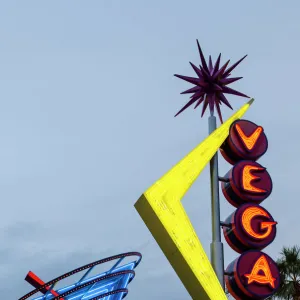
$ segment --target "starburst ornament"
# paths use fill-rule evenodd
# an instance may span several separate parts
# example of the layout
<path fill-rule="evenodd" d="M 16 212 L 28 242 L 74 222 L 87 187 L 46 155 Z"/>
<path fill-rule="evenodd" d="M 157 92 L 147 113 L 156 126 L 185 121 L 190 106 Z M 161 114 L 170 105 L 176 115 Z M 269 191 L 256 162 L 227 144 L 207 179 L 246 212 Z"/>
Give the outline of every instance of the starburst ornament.
<path fill-rule="evenodd" d="M 215 106 L 221 122 L 223 122 L 220 106 L 223 102 L 227 106 L 232 109 L 231 105 L 224 95 L 225 94 L 230 94 L 243 97 L 250 98 L 250 97 L 246 95 L 228 87 L 229 84 L 241 79 L 242 77 L 229 78 L 230 74 L 240 63 L 248 55 L 246 55 L 230 67 L 226 69 L 230 61 L 229 59 L 220 69 L 221 53 L 213 66 L 211 56 L 209 56 L 209 63 L 207 64 L 200 46 L 198 40 L 197 41 L 198 48 L 202 65 L 199 66 L 199 68 L 190 62 L 191 65 L 198 77 L 198 78 L 184 76 L 175 74 L 174 76 L 196 85 L 194 87 L 183 92 L 180 94 L 193 94 L 190 98 L 189 102 L 175 115 L 175 117 L 191 105 L 196 102 L 195 109 L 203 102 L 202 114 L 202 118 L 208 106 L 212 115 L 213 115 Z"/>

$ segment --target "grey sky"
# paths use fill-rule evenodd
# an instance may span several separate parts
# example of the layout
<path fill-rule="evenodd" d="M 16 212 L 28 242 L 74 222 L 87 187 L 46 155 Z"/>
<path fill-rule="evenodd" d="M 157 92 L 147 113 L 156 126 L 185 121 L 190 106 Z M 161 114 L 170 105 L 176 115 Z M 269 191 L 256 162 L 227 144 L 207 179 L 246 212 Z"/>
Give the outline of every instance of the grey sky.
<path fill-rule="evenodd" d="M 144 257 L 130 288 L 129 300 L 181 300 L 190 298 L 133 206 L 140 194 L 207 136 L 207 120 L 200 118 L 201 110 L 188 110 L 177 118 L 172 117 L 189 98 L 179 93 L 191 85 L 173 77 L 174 73 L 193 76 L 193 71 L 188 62 L 199 64 L 196 42 L 198 37 L 206 56 L 212 53 L 214 61 L 220 51 L 224 61 L 230 58 L 233 63 L 245 54 L 249 55 L 233 74 L 245 78 L 231 86 L 257 99 L 245 117 L 264 127 L 269 140 L 269 150 L 260 161 L 269 171 L 274 183 L 273 193 L 263 204 L 279 223 L 277 240 L 265 250 L 275 259 L 282 246 L 299 243 L 299 235 L 294 233 L 300 228 L 298 184 L 299 122 L 300 107 L 298 94 L 300 61 L 300 42 L 299 1 L 181 1 L 177 0 L 159 1 L 13 1 L 2 2 L 0 13 L 0 139 L 0 197 L 2 205 L 0 224 L 0 299 L 15 300 L 31 289 L 23 279 L 30 269 L 47 280 L 69 270 L 102 257 L 132 250 L 141 251 Z M 184 198 L 184 205 L 207 252 L 210 241 L 210 208 L 208 170 L 206 170 Z M 222 218 L 227 217 L 234 209 L 222 199 Z M 225 245 L 226 265 L 238 256 Z M 244 99 L 233 96 L 229 98 L 235 110 L 240 107 Z M 230 166 L 220 158 L 220 173 L 226 173 Z M 232 112 L 225 108 L 224 114 L 227 118 Z"/>

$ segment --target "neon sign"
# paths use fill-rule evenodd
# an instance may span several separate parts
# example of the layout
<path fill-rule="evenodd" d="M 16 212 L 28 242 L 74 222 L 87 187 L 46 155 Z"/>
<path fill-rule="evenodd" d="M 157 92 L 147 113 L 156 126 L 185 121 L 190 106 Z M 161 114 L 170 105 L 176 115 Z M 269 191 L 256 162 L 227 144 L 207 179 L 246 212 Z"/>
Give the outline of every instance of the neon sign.
<path fill-rule="evenodd" d="M 268 142 L 266 136 L 262 127 L 255 124 L 255 123 L 245 120 L 238 120 L 232 124 L 230 128 L 228 137 L 220 148 L 220 152 L 227 162 L 233 165 L 234 164 L 241 160 L 250 160 L 255 161 L 259 159 L 267 150 L 268 146 Z"/>
<path fill-rule="evenodd" d="M 262 250 L 267 246 L 272 243 L 276 236 L 276 225 L 277 223 L 266 209 L 263 208 L 258 205 L 250 204 L 245 204 L 241 206 L 226 219 L 225 223 L 229 225 L 228 227 L 223 227 L 224 236 L 227 242 L 232 249 L 239 253 L 242 253 L 249 250 L 254 249 Z"/>
<path fill-rule="evenodd" d="M 245 135 L 244 131 L 238 123 L 237 122 L 234 126 L 239 136 L 247 151 L 250 152 L 252 151 L 254 147 L 257 143 L 256 143 L 258 139 L 261 135 L 263 131 L 263 128 L 260 126 L 258 126 L 250 136 Z"/>
<path fill-rule="evenodd" d="M 259 181 L 260 177 L 258 176 L 253 175 L 252 170 L 253 172 L 257 171 L 257 172 L 261 171 L 265 171 L 265 168 L 251 165 L 249 164 L 248 164 L 244 166 L 242 170 L 242 186 L 243 190 L 249 192 L 259 194 L 263 194 L 267 192 L 267 190 L 259 188 L 253 185 L 253 181 L 258 179 Z"/>
<path fill-rule="evenodd" d="M 225 176 L 226 181 L 221 184 L 223 194 L 227 201 L 235 207 L 237 207 L 245 203 L 253 203 L 258 204 L 265 200 L 272 192 L 272 181 L 270 176 L 266 169 L 262 166 L 256 162 L 244 160 L 236 164 Z"/>
<path fill-rule="evenodd" d="M 224 222 L 223 231 L 225 239 L 232 249 L 241 254 L 237 259 L 230 264 L 226 270 L 225 282 L 228 290 L 236 300 L 264 299 L 272 295 L 278 288 L 280 284 L 280 274 L 275 262 L 266 254 L 260 251 L 273 242 L 276 236 L 276 227 L 277 223 L 268 211 L 259 205 L 263 201 L 272 193 L 272 181 L 270 176 L 265 167 L 256 162 L 267 150 L 268 146 L 268 142 L 265 134 L 263 128 L 250 121 L 244 120 L 236 120 L 230 127 L 228 137 L 222 145 L 220 151 L 225 159 L 234 166 L 231 169 L 222 179 L 222 191 L 228 202 L 237 208 Z"/>
<path fill-rule="evenodd" d="M 227 297 L 212 266 L 187 214 L 181 201 L 184 196 L 199 175 L 226 139 L 231 125 L 235 121 L 241 118 L 248 109 L 253 101 L 252 99 L 242 107 L 179 162 L 144 192 L 135 204 L 136 209 L 142 218 L 189 293 L 192 299 L 199 300 L 226 300 Z"/>
<path fill-rule="evenodd" d="M 244 276 L 248 278 L 248 284 L 251 284 L 252 282 L 256 282 L 260 284 L 269 284 L 273 289 L 275 288 L 275 284 L 276 278 L 274 278 L 270 269 L 266 256 L 262 254 L 255 263 L 252 269 L 251 274 L 245 274 Z M 262 270 L 263 275 L 259 274 Z"/>
<path fill-rule="evenodd" d="M 226 276 L 226 285 L 229 291 L 235 299 L 247 300 L 250 299 L 264 299 L 272 295 L 279 288 L 280 282 L 280 274 L 275 262 L 266 254 L 257 250 L 252 250 L 244 253 L 229 265 L 226 271 L 229 275 Z"/>
<path fill-rule="evenodd" d="M 247 234 L 248 233 L 251 236 L 256 239 L 265 239 L 270 236 L 271 233 L 274 227 L 277 223 L 278 222 L 273 221 L 265 222 L 261 222 L 260 227 L 261 230 L 267 229 L 266 230 L 265 232 L 261 234 L 257 233 L 253 230 L 252 223 L 252 222 L 255 217 L 262 216 L 266 217 L 270 219 L 272 218 L 273 219 L 269 213 L 264 209 L 261 207 L 257 207 L 251 206 L 247 208 L 246 208 L 242 216 L 242 224 L 243 228 Z"/>

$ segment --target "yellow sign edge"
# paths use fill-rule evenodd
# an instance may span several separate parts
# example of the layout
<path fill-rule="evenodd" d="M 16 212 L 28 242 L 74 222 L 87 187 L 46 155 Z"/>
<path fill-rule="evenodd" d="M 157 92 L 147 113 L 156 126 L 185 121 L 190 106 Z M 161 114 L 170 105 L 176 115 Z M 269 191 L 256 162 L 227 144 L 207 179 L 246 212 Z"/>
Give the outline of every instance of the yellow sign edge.
<path fill-rule="evenodd" d="M 231 124 L 236 120 L 241 118 L 248 109 L 254 100 L 252 99 L 245 104 L 225 122 L 169 171 L 150 187 L 139 199 L 135 204 L 136 209 L 172 266 L 193 299 L 212 300 L 216 299 L 221 300 L 227 298 L 219 282 L 207 256 L 183 207 L 181 201 L 184 195 L 222 144 L 228 135 Z"/>

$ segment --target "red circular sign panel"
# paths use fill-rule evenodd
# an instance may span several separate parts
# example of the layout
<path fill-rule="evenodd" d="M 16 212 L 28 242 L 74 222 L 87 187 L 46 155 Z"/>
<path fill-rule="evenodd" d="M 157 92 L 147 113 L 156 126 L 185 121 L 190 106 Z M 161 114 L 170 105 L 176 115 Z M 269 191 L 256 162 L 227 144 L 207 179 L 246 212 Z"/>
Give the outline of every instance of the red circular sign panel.
<path fill-rule="evenodd" d="M 220 151 L 226 161 L 233 165 L 234 164 L 241 160 L 251 160 L 256 161 L 266 152 L 268 147 L 268 143 L 267 138 L 262 127 L 257 125 L 251 121 L 245 120 L 237 120 L 231 125 L 228 138 L 225 141 L 220 148 Z"/>
<path fill-rule="evenodd" d="M 243 253 L 227 267 L 225 279 L 227 288 L 232 295 L 238 300 L 246 300 L 257 299 L 255 300 L 265 299 L 275 293 L 280 284 L 280 274 L 276 264 L 268 255 L 260 251 L 254 250 Z"/>
<path fill-rule="evenodd" d="M 272 243 L 276 236 L 276 223 L 273 218 L 269 212 L 261 206 L 252 204 L 245 204 L 240 207 L 226 219 L 225 223 L 230 225 L 227 227 L 223 227 L 223 231 L 225 239 L 232 249 L 239 253 L 241 253 L 253 249 L 262 250 L 267 246 Z"/>
<path fill-rule="evenodd" d="M 247 202 L 258 204 L 264 200 L 271 194 L 272 190 L 272 181 L 270 176 L 266 169 L 258 163 L 251 161 L 241 161 L 234 166 L 225 176 L 228 182 L 222 182 L 221 186 L 223 194 L 230 204 L 231 203 L 235 208 Z"/>

